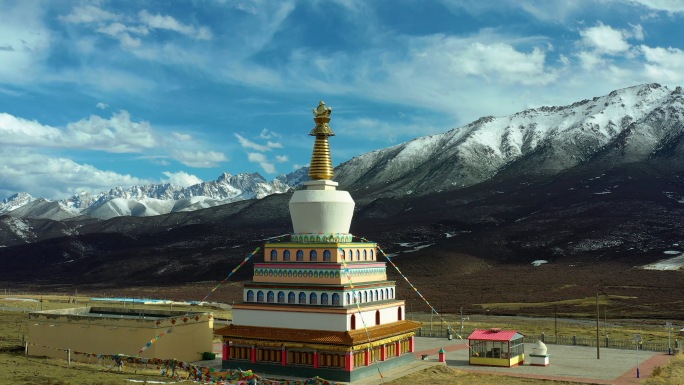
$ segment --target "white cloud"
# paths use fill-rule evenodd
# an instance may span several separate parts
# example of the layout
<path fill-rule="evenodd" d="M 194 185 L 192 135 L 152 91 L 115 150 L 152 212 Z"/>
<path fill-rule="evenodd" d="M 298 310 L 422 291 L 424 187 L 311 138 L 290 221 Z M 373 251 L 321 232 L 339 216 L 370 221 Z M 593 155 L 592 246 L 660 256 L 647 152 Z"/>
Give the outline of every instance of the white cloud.
<path fill-rule="evenodd" d="M 88 24 L 118 19 L 120 17 L 113 13 L 104 10 L 94 5 L 82 5 L 74 7 L 68 15 L 59 17 L 59 19 L 68 23 L 81 24 Z"/>
<path fill-rule="evenodd" d="M 283 163 L 289 161 L 289 157 L 286 155 L 278 155 L 274 158 L 276 158 L 276 162 L 281 163 Z"/>
<path fill-rule="evenodd" d="M 211 32 L 205 25 L 197 28 L 182 23 L 170 16 L 157 14 L 151 14 L 146 10 L 144 10 L 139 12 L 140 21 L 150 28 L 157 29 L 161 29 L 173 31 L 200 40 L 209 40 L 213 37 Z"/>
<path fill-rule="evenodd" d="M 613 55 L 625 52 L 631 47 L 626 40 L 626 34 L 622 31 L 613 28 L 607 25 L 599 24 L 599 25 L 579 31 L 582 38 L 582 43 L 599 53 L 604 54 L 609 54 Z"/>
<path fill-rule="evenodd" d="M 262 152 L 270 151 L 271 147 L 267 145 L 264 145 L 258 144 L 236 133 L 235 132 L 235 136 L 238 140 L 241 146 L 246 149 L 251 149 Z"/>
<path fill-rule="evenodd" d="M 186 187 L 201 183 L 203 183 L 201 179 L 194 175 L 189 174 L 183 171 L 175 172 L 164 171 L 163 173 L 168 179 L 163 182 L 170 183 L 174 185 L 182 187 Z"/>
<path fill-rule="evenodd" d="M 605 64 L 605 60 L 598 54 L 594 52 L 590 51 L 582 51 L 577 54 L 580 61 L 582 68 L 586 70 L 591 70 L 604 64 Z"/>
<path fill-rule="evenodd" d="M 97 103 L 96 107 L 102 110 L 104 110 L 109 107 L 108 106 L 106 103 L 101 102 Z"/>
<path fill-rule="evenodd" d="M 172 151 L 173 157 L 177 160 L 186 165 L 191 167 L 204 168 L 216 167 L 222 162 L 224 162 L 228 160 L 226 156 L 222 152 L 212 151 L 205 151 L 199 150 L 195 151 L 178 149 Z"/>
<path fill-rule="evenodd" d="M 260 139 L 264 139 L 266 140 L 280 137 L 280 135 L 276 132 L 272 131 L 268 129 L 265 128 L 260 132 L 259 137 Z"/>
<path fill-rule="evenodd" d="M 185 142 L 193 140 L 193 137 L 189 134 L 181 133 L 177 132 L 173 132 L 172 135 L 176 141 L 177 140 L 180 141 Z"/>
<path fill-rule="evenodd" d="M 42 124 L 36 121 L 31 121 L 5 113 L 0 113 L 0 144 L 39 147 L 68 148 L 98 150 L 117 153 L 132 152 L 139 152 L 146 148 L 155 147 L 159 142 L 149 123 L 144 121 L 136 122 L 130 120 L 130 114 L 126 111 L 119 111 L 108 120 L 95 115 L 67 125 L 66 129 L 61 129 Z"/>
<path fill-rule="evenodd" d="M 267 157 L 263 154 L 259 153 L 248 153 L 248 161 L 259 164 L 265 172 L 271 174 L 276 173 L 276 170 L 274 164 L 268 161 Z"/>
<path fill-rule="evenodd" d="M 4 145 L 32 145 L 47 146 L 54 145 L 62 140 L 62 136 L 63 132 L 56 128 L 43 125 L 35 121 L 31 121 L 16 117 L 6 113 L 0 113 L 0 143 Z"/>
<path fill-rule="evenodd" d="M 684 12 L 684 2 L 679 1 L 675 0 L 627 0 L 630 2 L 639 4 L 644 6 L 650 9 L 658 11 L 665 11 L 669 13 L 677 13 Z"/>
<path fill-rule="evenodd" d="M 684 51 L 677 48 L 665 48 L 659 47 L 653 48 L 643 45 L 639 49 L 642 51 L 647 62 L 644 67 L 647 77 L 652 81 L 679 83 L 684 82 Z"/>
<path fill-rule="evenodd" d="M 108 120 L 92 114 L 88 119 L 84 119 L 77 122 L 68 124 L 64 144 L 79 148 L 96 149 L 111 152 L 137 152 L 156 146 L 161 140 L 157 138 L 149 122 L 143 121 L 137 122 L 131 121 L 130 114 L 123 110 L 116 113 Z"/>
<path fill-rule="evenodd" d="M 134 177 L 129 175 L 99 169 L 91 165 L 77 163 L 70 159 L 59 157 L 52 157 L 36 153 L 27 148 L 6 146 L 0 146 L 0 196 L 7 196 L 17 192 L 26 191 L 35 196 L 51 199 L 63 199 L 83 191 L 93 194 L 110 189 L 115 186 L 121 186 L 125 188 L 135 185 L 143 185 L 153 183 L 153 181 Z"/>
<path fill-rule="evenodd" d="M 283 145 L 281 143 L 277 142 L 268 141 L 267 143 L 267 147 L 271 149 L 274 148 L 283 148 Z"/>
<path fill-rule="evenodd" d="M 632 30 L 629 36 L 637 40 L 643 40 L 645 36 L 644 33 L 643 27 L 639 24 L 634 25 L 630 24 L 631 28 L 632 26 Z"/>

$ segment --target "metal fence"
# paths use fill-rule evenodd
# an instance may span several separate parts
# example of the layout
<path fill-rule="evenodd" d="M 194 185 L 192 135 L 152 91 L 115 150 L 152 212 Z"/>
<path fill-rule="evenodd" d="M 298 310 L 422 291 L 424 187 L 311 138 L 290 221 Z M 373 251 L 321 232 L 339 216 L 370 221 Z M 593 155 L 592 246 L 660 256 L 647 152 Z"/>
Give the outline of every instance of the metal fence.
<path fill-rule="evenodd" d="M 574 346 L 596 347 L 597 341 L 595 337 L 569 336 L 542 335 L 525 335 L 525 342 L 535 342 L 539 339 L 546 344 L 552 344 Z M 668 352 L 679 351 L 680 346 L 678 340 L 672 340 L 668 343 L 667 339 L 660 341 L 640 341 L 639 350 L 643 350 L 659 352 Z M 608 337 L 601 337 L 599 340 L 600 347 L 606 348 L 623 349 L 636 349 L 635 339 L 612 339 Z M 427 328 L 420 328 L 415 335 L 419 337 L 449 338 L 449 334 L 447 329 L 437 328 L 433 329 Z M 467 338 L 473 331 L 465 331 L 461 336 L 457 331 L 451 330 L 451 339 Z"/>

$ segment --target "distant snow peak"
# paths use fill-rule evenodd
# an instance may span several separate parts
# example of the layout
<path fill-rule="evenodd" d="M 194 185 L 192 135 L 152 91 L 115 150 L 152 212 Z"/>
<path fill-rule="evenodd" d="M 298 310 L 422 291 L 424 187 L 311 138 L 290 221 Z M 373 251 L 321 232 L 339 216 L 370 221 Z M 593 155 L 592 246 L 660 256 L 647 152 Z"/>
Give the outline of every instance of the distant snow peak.
<path fill-rule="evenodd" d="M 15 194 L 0 203 L 0 214 L 11 212 L 11 216 L 42 218 L 61 220 L 83 215 L 101 219 L 108 219 L 120 216 L 152 216 L 180 211 L 190 211 L 247 199 L 259 199 L 272 194 L 283 193 L 295 188 L 308 179 L 308 167 L 286 175 L 282 175 L 269 182 L 258 173 L 244 173 L 233 175 L 224 172 L 214 181 L 203 182 L 186 187 L 176 186 L 170 183 L 141 186 L 133 186 L 127 189 L 116 187 L 108 191 L 93 195 L 83 192 L 63 200 L 51 202 L 41 198 L 34 198 L 26 193 Z"/>
<path fill-rule="evenodd" d="M 18 208 L 27 204 L 35 199 L 29 194 L 25 192 L 21 192 L 13 195 L 5 199 L 0 202 L 0 214 L 8 212 Z"/>

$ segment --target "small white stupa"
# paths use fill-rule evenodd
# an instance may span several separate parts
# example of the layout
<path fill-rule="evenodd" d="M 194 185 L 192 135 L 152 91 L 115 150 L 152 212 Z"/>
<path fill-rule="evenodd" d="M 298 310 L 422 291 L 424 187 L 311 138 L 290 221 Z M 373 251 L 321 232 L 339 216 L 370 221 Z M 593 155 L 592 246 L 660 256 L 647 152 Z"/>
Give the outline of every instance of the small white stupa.
<path fill-rule="evenodd" d="M 549 355 L 547 352 L 547 346 L 539 339 L 533 346 L 531 355 L 530 353 L 529 364 L 533 366 L 549 366 Z"/>

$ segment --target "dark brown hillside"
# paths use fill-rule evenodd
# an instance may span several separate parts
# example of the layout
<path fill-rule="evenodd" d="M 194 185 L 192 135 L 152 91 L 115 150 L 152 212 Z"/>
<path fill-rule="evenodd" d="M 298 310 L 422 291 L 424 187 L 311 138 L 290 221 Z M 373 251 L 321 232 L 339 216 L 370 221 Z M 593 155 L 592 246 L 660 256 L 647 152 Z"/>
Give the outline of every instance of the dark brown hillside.
<path fill-rule="evenodd" d="M 472 312 L 486 310 L 480 304 L 496 302 L 548 302 L 595 296 L 596 292 L 622 297 L 613 301 L 614 311 L 647 315 L 682 317 L 684 304 L 680 298 L 684 283 L 681 271 L 647 271 L 638 267 L 673 256 L 663 252 L 684 251 L 684 186 L 681 175 L 661 168 L 655 161 L 604 169 L 576 168 L 551 177 L 501 174 L 490 181 L 458 191 L 414 197 L 368 199 L 359 191 L 351 191 L 358 205 L 351 231 L 379 244 L 386 253 L 396 254 L 395 263 L 437 308 L 454 313 L 462 306 Z M 197 211 L 147 218 L 124 217 L 80 226 L 80 234 L 0 249 L 0 279 L 5 285 L 91 290 L 165 287 L 158 295 L 200 300 L 215 283 L 223 279 L 247 254 L 270 239 L 291 233 L 287 205 L 289 193 Z M 390 265 L 387 273 L 398 282 L 399 293 L 418 309 L 421 305 L 413 292 Z M 534 314 L 549 311 L 530 308 L 512 310 L 493 307 L 489 312 Z M 215 292 L 215 298 L 228 301 L 239 300 L 239 290 Z M 231 279 L 235 282 L 251 278 L 252 260 Z M 559 311 L 578 311 L 578 307 L 562 305 Z M 541 258 L 549 263 L 536 267 L 530 263 Z"/>

